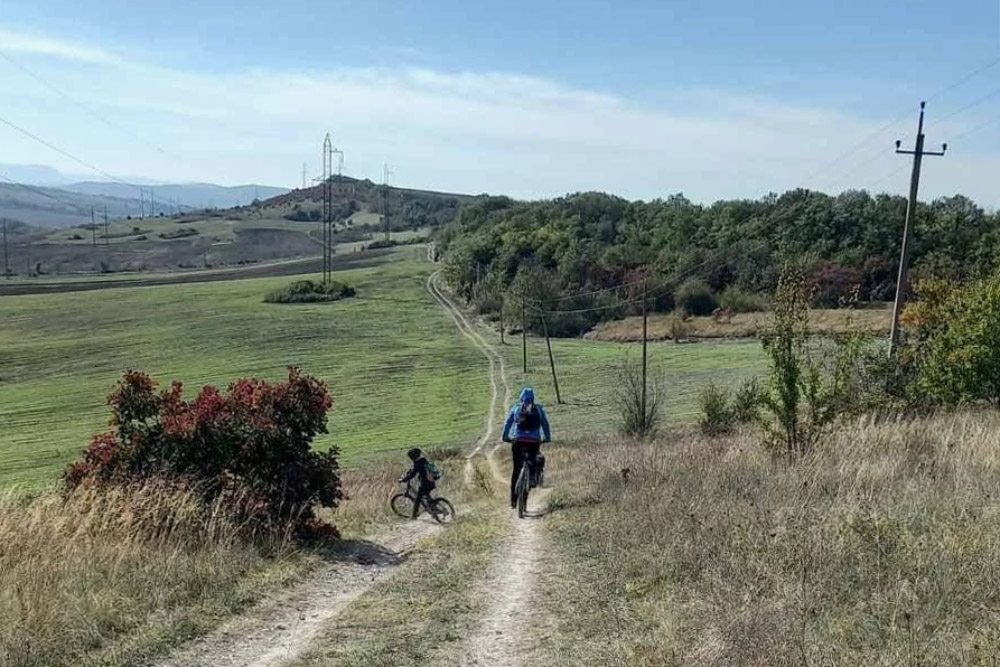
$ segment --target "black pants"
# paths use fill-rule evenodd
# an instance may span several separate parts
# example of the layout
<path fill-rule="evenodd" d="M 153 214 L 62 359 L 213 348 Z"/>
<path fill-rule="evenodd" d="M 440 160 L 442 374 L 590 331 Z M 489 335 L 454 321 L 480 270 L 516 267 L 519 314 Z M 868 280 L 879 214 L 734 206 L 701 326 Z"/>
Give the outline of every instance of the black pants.
<path fill-rule="evenodd" d="M 414 503 L 412 518 L 417 518 L 420 508 L 422 502 L 425 497 L 429 500 L 436 485 L 432 482 L 428 482 L 424 480 L 419 485 Z"/>
<path fill-rule="evenodd" d="M 512 448 L 513 466 L 510 489 L 510 496 L 512 505 L 516 504 L 516 486 L 518 477 L 521 469 L 526 459 L 530 461 L 533 467 L 540 449 L 540 443 L 536 442 L 525 442 L 517 441 L 512 444 Z"/>

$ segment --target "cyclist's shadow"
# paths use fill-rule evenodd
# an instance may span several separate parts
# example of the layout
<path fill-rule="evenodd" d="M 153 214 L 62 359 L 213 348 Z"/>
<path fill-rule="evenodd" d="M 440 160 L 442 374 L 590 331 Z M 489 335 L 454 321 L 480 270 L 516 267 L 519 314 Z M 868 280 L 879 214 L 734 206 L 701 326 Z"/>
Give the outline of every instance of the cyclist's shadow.
<path fill-rule="evenodd" d="M 357 539 L 342 539 L 335 542 L 313 546 L 311 551 L 325 561 L 332 563 L 353 563 L 383 567 L 389 567 L 401 564 L 407 560 L 407 553 L 398 553 L 372 541 Z"/>

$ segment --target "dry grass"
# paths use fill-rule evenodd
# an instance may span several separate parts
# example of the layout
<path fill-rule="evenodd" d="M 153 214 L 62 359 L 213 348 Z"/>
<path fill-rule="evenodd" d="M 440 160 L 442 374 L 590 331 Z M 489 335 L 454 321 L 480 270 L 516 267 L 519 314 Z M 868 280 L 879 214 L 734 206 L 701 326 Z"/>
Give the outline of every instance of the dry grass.
<path fill-rule="evenodd" d="M 152 485 L 137 490 L 104 492 L 80 490 L 65 499 L 53 493 L 32 499 L 11 495 L 0 500 L 0 664 L 11 667 L 133 664 L 137 658 L 157 653 L 172 642 L 210 627 L 221 617 L 251 603 L 265 591 L 300 572 L 303 565 L 280 540 L 250 546 L 239 536 L 240 530 L 219 511 L 205 511 L 194 494 Z"/>
<path fill-rule="evenodd" d="M 850 331 L 865 331 L 875 333 L 888 332 L 891 324 L 891 310 L 886 307 L 854 310 L 818 309 L 810 311 L 809 323 L 810 331 L 817 333 L 842 333 Z M 722 323 L 715 322 L 712 317 L 694 317 L 685 323 L 687 338 L 741 338 L 756 337 L 771 324 L 772 314 L 767 312 L 735 314 L 730 322 Z M 631 317 L 620 320 L 608 322 L 599 325 L 584 337 L 594 340 L 616 342 L 630 342 L 642 340 L 642 322 L 640 317 Z M 676 316 L 672 314 L 650 316 L 648 323 L 648 335 L 651 340 L 673 340 Z"/>
<path fill-rule="evenodd" d="M 243 531 L 218 508 L 206 510 L 195 494 L 154 484 L 131 490 L 79 490 L 65 498 L 51 491 L 32 498 L 12 493 L 0 498 L 0 664 L 4 667 L 57 667 L 63 665 L 135 665 L 217 625 L 220 621 L 306 573 L 319 557 L 281 538 L 248 542 Z M 349 500 L 327 517 L 349 538 L 370 536 L 401 520 L 390 512 L 388 501 L 408 460 L 402 455 L 342 474 Z M 467 489 L 462 483 L 465 460 L 458 449 L 430 452 L 446 474 L 439 493 L 450 497 L 460 513 L 491 494 L 479 484 Z M 477 478 L 488 479 L 479 467 Z"/>
<path fill-rule="evenodd" d="M 710 441 L 692 433 L 652 445 L 609 442 L 589 448 L 555 450 L 551 468 L 556 491 L 547 525 L 555 542 L 550 566 L 554 572 L 541 604 L 555 626 L 538 638 L 538 659 L 546 664 L 667 665 L 889 665 L 992 664 L 1000 650 L 1000 597 L 996 569 L 1000 548 L 1000 415 L 973 413 L 912 422 L 851 424 L 828 438 L 816 452 L 790 468 L 771 460 L 748 435 Z M 631 470 L 627 483 L 621 469 Z"/>

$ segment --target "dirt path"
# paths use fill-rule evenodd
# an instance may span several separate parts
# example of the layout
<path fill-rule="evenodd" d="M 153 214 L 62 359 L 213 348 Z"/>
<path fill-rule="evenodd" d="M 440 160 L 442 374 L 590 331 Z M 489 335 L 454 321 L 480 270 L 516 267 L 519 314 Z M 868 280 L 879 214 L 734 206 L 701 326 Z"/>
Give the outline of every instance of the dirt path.
<path fill-rule="evenodd" d="M 522 630 L 529 622 L 534 606 L 534 593 L 539 577 L 542 541 L 538 525 L 547 500 L 548 490 L 540 489 L 533 492 L 529 499 L 529 516 L 521 521 L 512 510 L 512 535 L 499 549 L 492 569 L 487 578 L 487 590 L 491 598 L 489 608 L 476 631 L 467 641 L 459 664 L 468 667 L 512 667 L 524 665 L 524 656 L 528 653 L 522 641 Z"/>
<path fill-rule="evenodd" d="M 511 535 L 498 549 L 493 567 L 486 577 L 485 589 L 490 597 L 490 605 L 477 630 L 466 642 L 458 664 L 481 667 L 512 667 L 522 665 L 525 653 L 521 632 L 534 607 L 533 593 L 538 580 L 542 544 L 538 524 L 547 502 L 548 489 L 536 489 L 529 497 L 529 517 L 521 520 L 511 511 Z M 461 311 L 438 286 L 439 275 L 435 273 L 428 281 L 428 289 L 449 313 L 462 333 L 474 343 L 490 360 L 490 378 L 493 389 L 493 397 L 484 435 L 469 456 L 466 470 L 467 480 L 471 477 L 474 457 L 484 454 L 483 449 L 493 436 L 495 424 L 499 417 L 496 406 L 500 385 L 504 388 L 504 407 L 511 402 L 511 392 L 502 355 L 472 326 Z M 501 472 L 497 460 L 502 448 L 498 445 L 485 454 L 505 500 L 509 481 Z"/>
<path fill-rule="evenodd" d="M 402 524 L 377 544 L 364 542 L 348 546 L 337 560 L 327 563 L 305 581 L 225 624 L 212 633 L 184 647 L 165 661 L 159 663 L 160 667 L 274 667 L 292 661 L 306 648 L 321 629 L 354 601 L 393 571 L 420 540 L 439 531 L 442 527 L 426 517 L 422 520 Z"/>
<path fill-rule="evenodd" d="M 441 527 L 425 516 L 423 520 L 401 524 L 376 543 L 360 543 L 348 546 L 337 559 L 327 563 L 305 581 L 225 624 L 214 632 L 183 647 L 158 667 L 275 667 L 292 661 L 305 650 L 320 631 L 348 606 L 396 569 L 420 540 L 439 531 Z M 494 438 L 500 407 L 501 387 L 504 401 L 509 401 L 510 390 L 507 385 L 503 358 L 474 328 L 460 310 L 437 285 L 438 274 L 434 273 L 427 282 L 427 289 L 452 318 L 460 332 L 482 351 L 489 363 L 489 378 L 492 394 L 483 434 L 467 458 L 466 475 L 471 478 L 472 459 L 481 454 L 484 446 Z"/>
<path fill-rule="evenodd" d="M 462 335 L 469 339 L 484 355 L 489 363 L 489 378 L 492 394 L 483 434 L 466 458 L 467 462 L 465 469 L 465 483 L 471 483 L 474 469 L 474 459 L 483 454 L 483 449 L 486 444 L 495 439 L 496 429 L 503 408 L 509 404 L 511 399 L 511 389 L 508 382 L 504 357 L 478 332 L 461 310 L 439 286 L 440 272 L 436 272 L 427 279 L 427 290 L 449 314 Z M 498 404 L 502 388 L 503 396 L 502 403 Z"/>

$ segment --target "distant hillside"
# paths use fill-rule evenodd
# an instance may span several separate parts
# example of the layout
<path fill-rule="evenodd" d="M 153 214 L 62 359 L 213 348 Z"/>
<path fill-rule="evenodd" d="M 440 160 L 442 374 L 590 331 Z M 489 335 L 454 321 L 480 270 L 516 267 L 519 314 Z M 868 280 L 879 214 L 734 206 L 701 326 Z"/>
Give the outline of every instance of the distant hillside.
<path fill-rule="evenodd" d="M 275 197 L 288 192 L 287 188 L 258 185 L 245 185 L 228 187 L 205 183 L 190 183 L 188 184 L 168 184 L 145 187 L 147 197 L 152 192 L 154 201 L 161 200 L 166 204 L 172 202 L 186 208 L 229 208 L 248 205 L 256 198 L 263 200 Z M 71 184 L 61 188 L 74 193 L 138 200 L 138 193 L 136 188 L 119 183 L 86 181 Z"/>
<path fill-rule="evenodd" d="M 441 226 L 453 220 L 462 204 L 475 200 L 475 196 L 453 193 L 394 187 L 389 186 L 384 192 L 392 230 L 399 230 Z M 383 204 L 383 186 L 368 179 L 360 180 L 347 177 L 334 180 L 335 219 L 339 221 L 349 220 L 354 221 L 362 220 L 371 224 L 380 224 Z M 321 208 L 323 195 L 321 184 L 309 188 L 293 190 L 262 202 L 262 207 L 266 209 L 290 209 L 290 215 L 315 220 Z"/>

